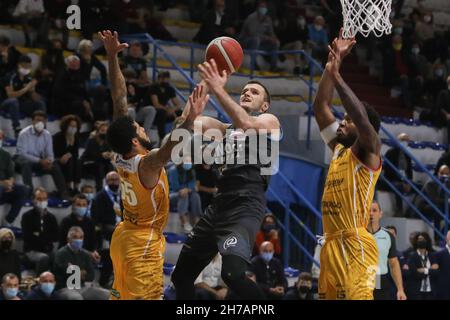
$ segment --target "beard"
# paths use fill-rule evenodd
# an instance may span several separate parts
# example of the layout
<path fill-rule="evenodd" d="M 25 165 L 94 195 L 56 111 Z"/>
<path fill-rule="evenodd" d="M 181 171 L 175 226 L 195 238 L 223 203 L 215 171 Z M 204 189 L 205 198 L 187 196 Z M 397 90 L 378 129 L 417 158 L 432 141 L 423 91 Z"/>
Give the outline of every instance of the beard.
<path fill-rule="evenodd" d="M 137 138 L 141 145 L 146 149 L 150 151 L 152 149 L 152 145 L 150 141 L 150 140 L 145 139 L 140 137 Z"/>
<path fill-rule="evenodd" d="M 351 135 L 342 135 L 337 137 L 336 142 L 343 145 L 345 148 L 349 148 L 355 143 L 356 139 L 357 138 Z"/>

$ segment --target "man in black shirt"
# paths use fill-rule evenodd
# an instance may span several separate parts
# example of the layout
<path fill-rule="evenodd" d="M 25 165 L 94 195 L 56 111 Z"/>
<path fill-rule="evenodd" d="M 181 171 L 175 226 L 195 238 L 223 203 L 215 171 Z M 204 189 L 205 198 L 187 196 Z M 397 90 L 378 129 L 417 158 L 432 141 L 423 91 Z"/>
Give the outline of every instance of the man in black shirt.
<path fill-rule="evenodd" d="M 0 108 L 6 108 L 10 114 L 13 123 L 13 127 L 17 135 L 20 130 L 20 112 L 30 117 L 35 111 L 39 110 L 46 111 L 46 106 L 41 96 L 34 91 L 38 81 L 34 79 L 30 76 L 31 70 L 31 59 L 28 55 L 23 55 L 19 58 L 17 70 L 5 77 L 3 86 L 6 99 L 1 103 Z"/>
<path fill-rule="evenodd" d="M 157 82 L 150 87 L 149 92 L 150 90 L 151 103 L 156 110 L 156 114 L 154 122 L 157 126 L 159 136 L 162 141 L 165 135 L 165 126 L 167 122 L 173 121 L 176 117 L 182 114 L 180 102 L 177 98 L 175 90 L 170 84 L 170 74 L 167 70 L 166 72 L 161 72 L 158 74 L 158 78 Z"/>
<path fill-rule="evenodd" d="M 277 152 L 272 152 L 272 145 L 279 136 L 281 130 L 279 121 L 274 115 L 266 113 L 270 105 L 270 95 L 266 87 L 258 81 L 250 81 L 242 88 L 239 104 L 223 89 L 229 77 L 225 72 L 219 73 L 215 62 L 212 60 L 199 66 L 201 76 L 209 89 L 215 96 L 232 121 L 231 125 L 206 116 L 198 116 L 195 123 L 201 123 L 202 134 L 207 135 L 215 128 L 215 142 L 221 143 L 214 154 L 217 163 L 221 163 L 221 175 L 218 182 L 218 193 L 188 237 L 181 251 L 172 279 L 176 289 L 178 299 L 191 299 L 195 298 L 194 281 L 203 269 L 219 251 L 223 257 L 222 278 L 229 288 L 239 296 L 246 299 L 265 299 L 264 292 L 253 282 L 246 277 L 245 273 L 249 267 L 253 244 L 265 213 L 266 205 L 265 193 L 267 189 L 274 156 Z M 200 85 L 201 94 L 191 99 L 190 103 L 195 105 L 207 103 L 209 97 L 204 86 Z M 270 161 L 262 163 L 263 148 L 267 146 L 266 155 L 270 154 Z M 255 138 L 260 143 L 255 143 Z"/>
<path fill-rule="evenodd" d="M 135 83 L 140 87 L 144 86 L 148 86 L 150 83 L 147 71 L 147 63 L 143 56 L 143 51 L 141 43 L 137 42 L 132 42 L 129 48 L 128 55 L 123 57 L 121 65 L 122 69 L 133 69 L 137 76 Z"/>
<path fill-rule="evenodd" d="M 14 162 L 13 162 L 10 154 L 2 148 L 4 137 L 4 132 L 0 128 L 0 203 L 8 203 L 12 205 L 9 212 L 4 219 L 5 221 L 4 225 L 8 226 L 13 223 L 15 219 L 18 215 L 29 193 L 29 189 L 24 185 L 16 183 L 14 177 Z"/>
<path fill-rule="evenodd" d="M 4 75 L 13 72 L 17 67 L 18 61 L 21 55 L 21 53 L 13 46 L 12 46 L 9 38 L 3 35 L 0 35 L 0 74 Z"/>
<path fill-rule="evenodd" d="M 45 189 L 40 187 L 35 189 L 33 196 L 33 209 L 23 214 L 21 224 L 24 243 L 24 251 L 26 256 L 35 266 L 37 275 L 49 269 L 50 256 L 53 250 L 53 246 L 54 242 L 58 241 L 58 225 L 54 214 L 48 211 L 48 195 Z"/>

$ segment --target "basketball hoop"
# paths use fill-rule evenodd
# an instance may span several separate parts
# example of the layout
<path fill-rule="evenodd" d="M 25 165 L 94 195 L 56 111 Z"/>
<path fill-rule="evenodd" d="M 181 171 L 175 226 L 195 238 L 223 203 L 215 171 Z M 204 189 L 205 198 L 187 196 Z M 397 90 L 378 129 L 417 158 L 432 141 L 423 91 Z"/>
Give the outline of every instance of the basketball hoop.
<path fill-rule="evenodd" d="M 371 32 L 378 37 L 391 33 L 392 25 L 390 21 L 391 6 L 392 0 L 340 0 L 343 8 L 343 38 L 351 38 L 355 36 L 357 32 L 361 33 L 364 37 L 368 37 Z"/>

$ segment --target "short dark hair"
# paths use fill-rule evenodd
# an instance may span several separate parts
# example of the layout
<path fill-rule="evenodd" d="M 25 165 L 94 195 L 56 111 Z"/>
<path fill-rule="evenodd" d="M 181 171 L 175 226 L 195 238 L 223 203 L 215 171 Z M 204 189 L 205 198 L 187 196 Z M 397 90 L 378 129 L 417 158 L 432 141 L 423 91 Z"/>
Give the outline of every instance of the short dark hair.
<path fill-rule="evenodd" d="M 84 190 L 87 188 L 93 188 L 91 189 L 95 190 L 94 186 L 93 186 L 89 184 L 84 184 L 80 189 L 81 192 L 84 193 Z"/>
<path fill-rule="evenodd" d="M 43 118 L 47 119 L 47 115 L 44 111 L 40 110 L 36 110 L 38 111 L 34 111 L 31 118 L 33 120 L 37 117 L 45 117 Z"/>
<path fill-rule="evenodd" d="M 370 122 L 377 133 L 379 132 L 381 124 L 381 120 L 379 115 L 377 111 L 375 110 L 373 106 L 372 106 L 366 102 L 362 102 L 364 106 Z"/>
<path fill-rule="evenodd" d="M 132 149 L 132 139 L 136 138 L 137 134 L 134 120 L 128 116 L 124 116 L 115 120 L 109 127 L 107 133 L 107 142 L 113 151 L 121 155 L 128 154 Z"/>
<path fill-rule="evenodd" d="M 158 79 L 165 78 L 170 78 L 170 72 L 168 71 L 161 71 L 163 72 L 159 72 L 158 75 Z"/>
<path fill-rule="evenodd" d="M 30 63 L 32 62 L 31 58 L 27 55 L 23 54 L 25 55 L 21 55 L 19 58 L 18 62 L 19 64 L 22 63 Z"/>
<path fill-rule="evenodd" d="M 48 193 L 46 189 L 42 187 L 36 187 L 33 191 L 33 199 L 37 198 L 36 197 L 36 193 L 38 192 L 42 192 L 47 194 L 48 196 Z"/>
<path fill-rule="evenodd" d="M 9 46 L 11 42 L 9 37 L 8 37 L 4 35 L 0 35 L 0 45 L 5 46 Z"/>
<path fill-rule="evenodd" d="M 74 197 L 73 195 L 72 202 L 72 203 L 76 203 L 74 202 L 78 199 L 85 200 L 88 202 L 88 200 L 86 196 L 82 193 L 80 193 L 76 194 Z"/>
<path fill-rule="evenodd" d="M 5 282 L 9 279 L 17 279 L 15 278 L 19 279 L 17 275 L 13 273 L 6 273 L 2 278 L 2 284 L 7 283 Z"/>
<path fill-rule="evenodd" d="M 264 100 L 270 104 L 271 102 L 271 97 L 269 92 L 266 86 L 259 81 L 257 80 L 249 80 L 246 85 L 251 84 L 256 84 L 260 86 L 264 89 L 265 93 L 265 98 Z"/>
<path fill-rule="evenodd" d="M 308 272 L 304 272 L 300 273 L 300 274 L 298 278 L 298 281 L 302 280 L 307 281 L 312 281 L 313 279 L 312 274 Z"/>
<path fill-rule="evenodd" d="M 68 115 L 64 116 L 61 120 L 60 124 L 60 128 L 63 133 L 65 133 L 70 123 L 70 122 L 74 121 L 77 123 L 77 127 L 79 131 L 81 126 L 81 121 L 79 117 L 75 115 L 71 114 Z"/>

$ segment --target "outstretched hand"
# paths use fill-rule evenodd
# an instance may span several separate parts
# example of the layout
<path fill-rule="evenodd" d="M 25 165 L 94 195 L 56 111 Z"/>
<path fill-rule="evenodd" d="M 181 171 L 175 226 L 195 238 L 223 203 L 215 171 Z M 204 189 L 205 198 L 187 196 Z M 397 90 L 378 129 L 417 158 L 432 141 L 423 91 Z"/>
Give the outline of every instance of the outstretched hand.
<path fill-rule="evenodd" d="M 202 78 L 213 92 L 216 90 L 224 87 L 228 79 L 228 73 L 224 70 L 220 73 L 217 67 L 217 65 L 214 59 L 210 59 L 209 62 L 207 61 L 202 64 L 198 65 L 199 71 Z"/>
<path fill-rule="evenodd" d="M 187 104 L 183 113 L 187 121 L 194 121 L 198 116 L 202 114 L 209 100 L 209 94 L 207 94 L 207 90 L 205 86 L 201 84 L 197 86 L 189 97 L 189 103 Z"/>
<path fill-rule="evenodd" d="M 106 51 L 108 55 L 115 55 L 117 54 L 129 46 L 127 43 L 120 43 L 119 39 L 118 34 L 116 31 L 112 32 L 109 30 L 98 32 L 98 34 L 104 45 Z"/>
<path fill-rule="evenodd" d="M 334 72 L 335 73 L 339 71 L 341 64 L 343 60 L 351 51 L 356 42 L 355 38 L 343 39 L 343 29 L 341 28 L 339 33 L 339 37 L 334 39 L 331 45 L 328 46 L 329 53 L 328 58 L 326 69 L 330 72 Z M 330 67 L 333 66 L 333 68 Z"/>

